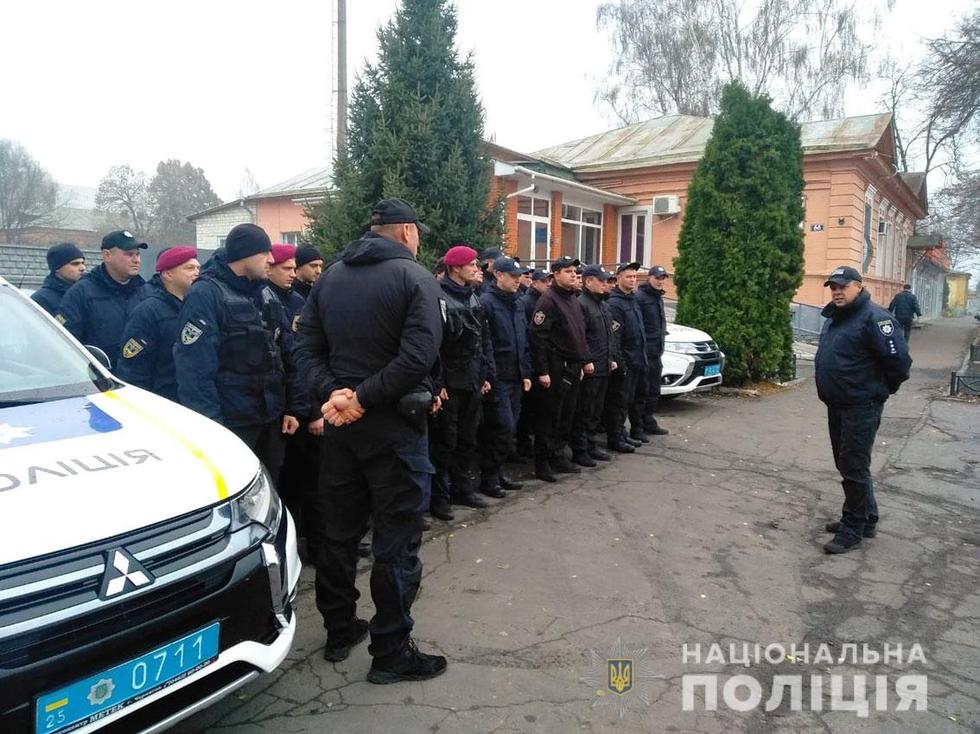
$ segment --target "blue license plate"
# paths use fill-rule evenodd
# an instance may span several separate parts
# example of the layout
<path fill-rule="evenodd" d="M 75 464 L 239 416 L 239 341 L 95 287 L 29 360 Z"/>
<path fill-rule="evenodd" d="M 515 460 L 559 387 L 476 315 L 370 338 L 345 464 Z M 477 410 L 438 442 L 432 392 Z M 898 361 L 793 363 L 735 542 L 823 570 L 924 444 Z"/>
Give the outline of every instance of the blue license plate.
<path fill-rule="evenodd" d="M 163 687 L 173 684 L 212 662 L 218 657 L 220 624 L 216 622 L 209 626 L 114 667 L 37 698 L 35 734 L 49 734 L 72 731 L 111 714 Z"/>
<path fill-rule="evenodd" d="M 704 367 L 704 376 L 712 376 L 720 374 L 720 368 L 721 370 L 719 363 L 714 365 L 709 365 Z"/>

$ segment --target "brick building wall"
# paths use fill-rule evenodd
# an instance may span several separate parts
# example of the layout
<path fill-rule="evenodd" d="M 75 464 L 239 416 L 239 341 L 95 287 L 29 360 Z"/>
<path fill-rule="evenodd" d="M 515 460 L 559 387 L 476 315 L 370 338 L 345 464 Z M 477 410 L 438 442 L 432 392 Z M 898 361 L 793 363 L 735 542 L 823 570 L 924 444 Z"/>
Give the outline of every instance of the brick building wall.
<path fill-rule="evenodd" d="M 196 246 L 200 249 L 215 250 L 220 244 L 220 239 L 225 237 L 235 225 L 243 223 L 254 223 L 253 214 L 249 207 L 233 206 L 194 218 L 194 223 L 196 227 Z"/>

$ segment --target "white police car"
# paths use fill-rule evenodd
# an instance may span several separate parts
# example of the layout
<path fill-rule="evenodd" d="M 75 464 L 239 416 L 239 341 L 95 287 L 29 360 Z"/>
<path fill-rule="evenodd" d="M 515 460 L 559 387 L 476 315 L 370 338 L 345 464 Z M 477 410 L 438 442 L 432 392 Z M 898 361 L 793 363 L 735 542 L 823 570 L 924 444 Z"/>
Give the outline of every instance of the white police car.
<path fill-rule="evenodd" d="M 725 356 L 709 335 L 704 332 L 693 328 L 672 323 L 668 323 L 662 363 L 661 395 L 667 397 L 675 396 L 722 385 Z"/>
<path fill-rule="evenodd" d="M 293 606 L 300 570 L 294 526 L 257 458 L 233 434 L 204 417 L 137 388 L 121 383 L 37 306 L 0 277 L 0 733 L 160 731 L 281 663 L 291 646 L 296 624 Z"/>

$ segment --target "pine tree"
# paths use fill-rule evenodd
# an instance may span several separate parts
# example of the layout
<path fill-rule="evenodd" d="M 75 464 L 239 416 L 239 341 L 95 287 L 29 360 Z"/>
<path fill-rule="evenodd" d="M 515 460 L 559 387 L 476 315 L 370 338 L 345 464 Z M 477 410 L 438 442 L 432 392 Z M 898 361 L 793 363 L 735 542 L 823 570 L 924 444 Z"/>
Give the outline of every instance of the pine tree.
<path fill-rule="evenodd" d="M 727 85 L 709 142 L 688 189 L 685 215 L 679 239 L 675 278 L 679 298 L 677 321 L 708 331 L 726 354 L 726 380 L 736 384 L 777 377 L 786 378 L 791 372 L 793 355 L 790 303 L 803 278 L 803 243 L 802 222 L 803 158 L 799 126 L 771 108 L 768 97 L 752 95 L 738 82 Z"/>
<path fill-rule="evenodd" d="M 309 238 L 327 254 L 341 248 L 366 230 L 371 208 L 381 198 L 396 196 L 409 200 L 433 232 L 422 240 L 421 259 L 429 260 L 457 242 L 467 242 L 477 249 L 500 244 L 502 239 L 502 202 L 488 202 L 492 172 L 491 161 L 482 151 L 483 109 L 476 93 L 472 55 L 459 60 L 455 47 L 457 24 L 456 9 L 445 0 L 405 0 L 392 21 L 378 29 L 379 59 L 365 68 L 355 84 L 350 105 L 347 157 L 335 160 L 333 190 L 323 202 L 310 210 Z"/>

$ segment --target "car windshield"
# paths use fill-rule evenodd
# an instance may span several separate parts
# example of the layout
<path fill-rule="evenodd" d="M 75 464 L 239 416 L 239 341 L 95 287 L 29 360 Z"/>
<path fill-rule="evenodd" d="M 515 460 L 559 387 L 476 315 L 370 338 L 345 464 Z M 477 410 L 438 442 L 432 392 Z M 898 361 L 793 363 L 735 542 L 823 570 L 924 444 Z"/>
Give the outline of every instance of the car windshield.
<path fill-rule="evenodd" d="M 46 318 L 9 285 L 0 281 L 0 407 L 82 396 L 111 387 L 86 357 L 68 340 L 63 332 Z"/>

